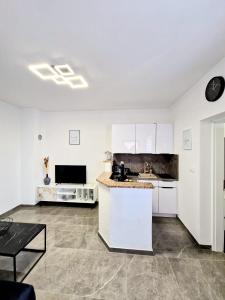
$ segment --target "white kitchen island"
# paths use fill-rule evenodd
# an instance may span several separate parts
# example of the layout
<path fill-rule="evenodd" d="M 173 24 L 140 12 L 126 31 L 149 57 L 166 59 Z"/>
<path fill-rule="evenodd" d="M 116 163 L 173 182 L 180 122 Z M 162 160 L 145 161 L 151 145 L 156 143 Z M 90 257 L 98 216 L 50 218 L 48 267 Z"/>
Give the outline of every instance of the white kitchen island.
<path fill-rule="evenodd" d="M 97 180 L 99 183 L 99 235 L 110 251 L 122 251 L 147 254 L 152 254 L 152 191 L 153 187 L 151 183 L 131 182 L 116 182 L 110 179 L 110 173 L 103 173 Z"/>

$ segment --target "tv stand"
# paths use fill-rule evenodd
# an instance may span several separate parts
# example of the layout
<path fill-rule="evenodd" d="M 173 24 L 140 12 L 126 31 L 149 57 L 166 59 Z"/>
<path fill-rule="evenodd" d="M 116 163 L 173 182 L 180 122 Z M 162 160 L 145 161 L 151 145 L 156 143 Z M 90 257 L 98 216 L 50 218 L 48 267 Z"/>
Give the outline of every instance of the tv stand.
<path fill-rule="evenodd" d="M 80 185 L 70 184 L 55 184 L 51 185 L 42 185 L 37 187 L 37 201 L 57 202 L 70 203 L 85 203 L 94 204 L 97 200 L 97 185 L 95 184 L 84 184 Z"/>

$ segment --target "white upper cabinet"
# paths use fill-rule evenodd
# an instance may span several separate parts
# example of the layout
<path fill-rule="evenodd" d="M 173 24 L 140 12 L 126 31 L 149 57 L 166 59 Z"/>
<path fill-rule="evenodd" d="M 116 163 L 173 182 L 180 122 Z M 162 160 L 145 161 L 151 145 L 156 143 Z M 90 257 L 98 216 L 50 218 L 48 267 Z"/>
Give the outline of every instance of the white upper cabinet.
<path fill-rule="evenodd" d="M 136 124 L 136 153 L 155 153 L 156 149 L 156 124 L 152 123 L 153 124 Z"/>
<path fill-rule="evenodd" d="M 156 135 L 156 153 L 168 153 L 172 154 L 173 152 L 173 125 L 171 124 L 157 124 Z"/>
<path fill-rule="evenodd" d="M 151 123 L 149 124 L 112 124 L 112 152 L 115 153 L 167 153 L 173 154 L 173 124 L 161 124 Z"/>
<path fill-rule="evenodd" d="M 112 127 L 112 152 L 115 153 L 135 153 L 135 124 L 113 124 Z"/>

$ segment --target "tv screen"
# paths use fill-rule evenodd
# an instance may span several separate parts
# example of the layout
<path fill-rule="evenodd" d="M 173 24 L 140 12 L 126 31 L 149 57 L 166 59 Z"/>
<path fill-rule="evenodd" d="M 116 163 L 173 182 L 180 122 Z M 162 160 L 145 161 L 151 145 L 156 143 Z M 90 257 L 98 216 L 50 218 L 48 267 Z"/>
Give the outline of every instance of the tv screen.
<path fill-rule="evenodd" d="M 86 166 L 80 165 L 55 165 L 55 183 L 59 183 L 57 184 L 64 183 L 85 184 L 86 184 Z"/>

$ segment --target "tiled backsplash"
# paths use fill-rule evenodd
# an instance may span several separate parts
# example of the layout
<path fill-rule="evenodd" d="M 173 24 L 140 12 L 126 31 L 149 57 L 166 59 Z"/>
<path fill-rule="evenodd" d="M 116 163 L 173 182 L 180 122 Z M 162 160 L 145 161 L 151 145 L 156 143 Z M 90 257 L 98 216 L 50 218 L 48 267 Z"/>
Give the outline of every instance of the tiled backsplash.
<path fill-rule="evenodd" d="M 172 154 L 132 154 L 120 153 L 116 153 L 114 154 L 113 155 L 113 160 L 114 164 L 119 165 L 121 161 L 123 161 L 125 165 L 125 167 L 130 169 L 130 171 L 134 172 L 143 173 L 144 171 L 144 163 L 146 162 L 150 163 L 153 169 L 153 173 L 160 174 L 168 174 L 177 179 L 178 179 L 178 155 Z"/>

